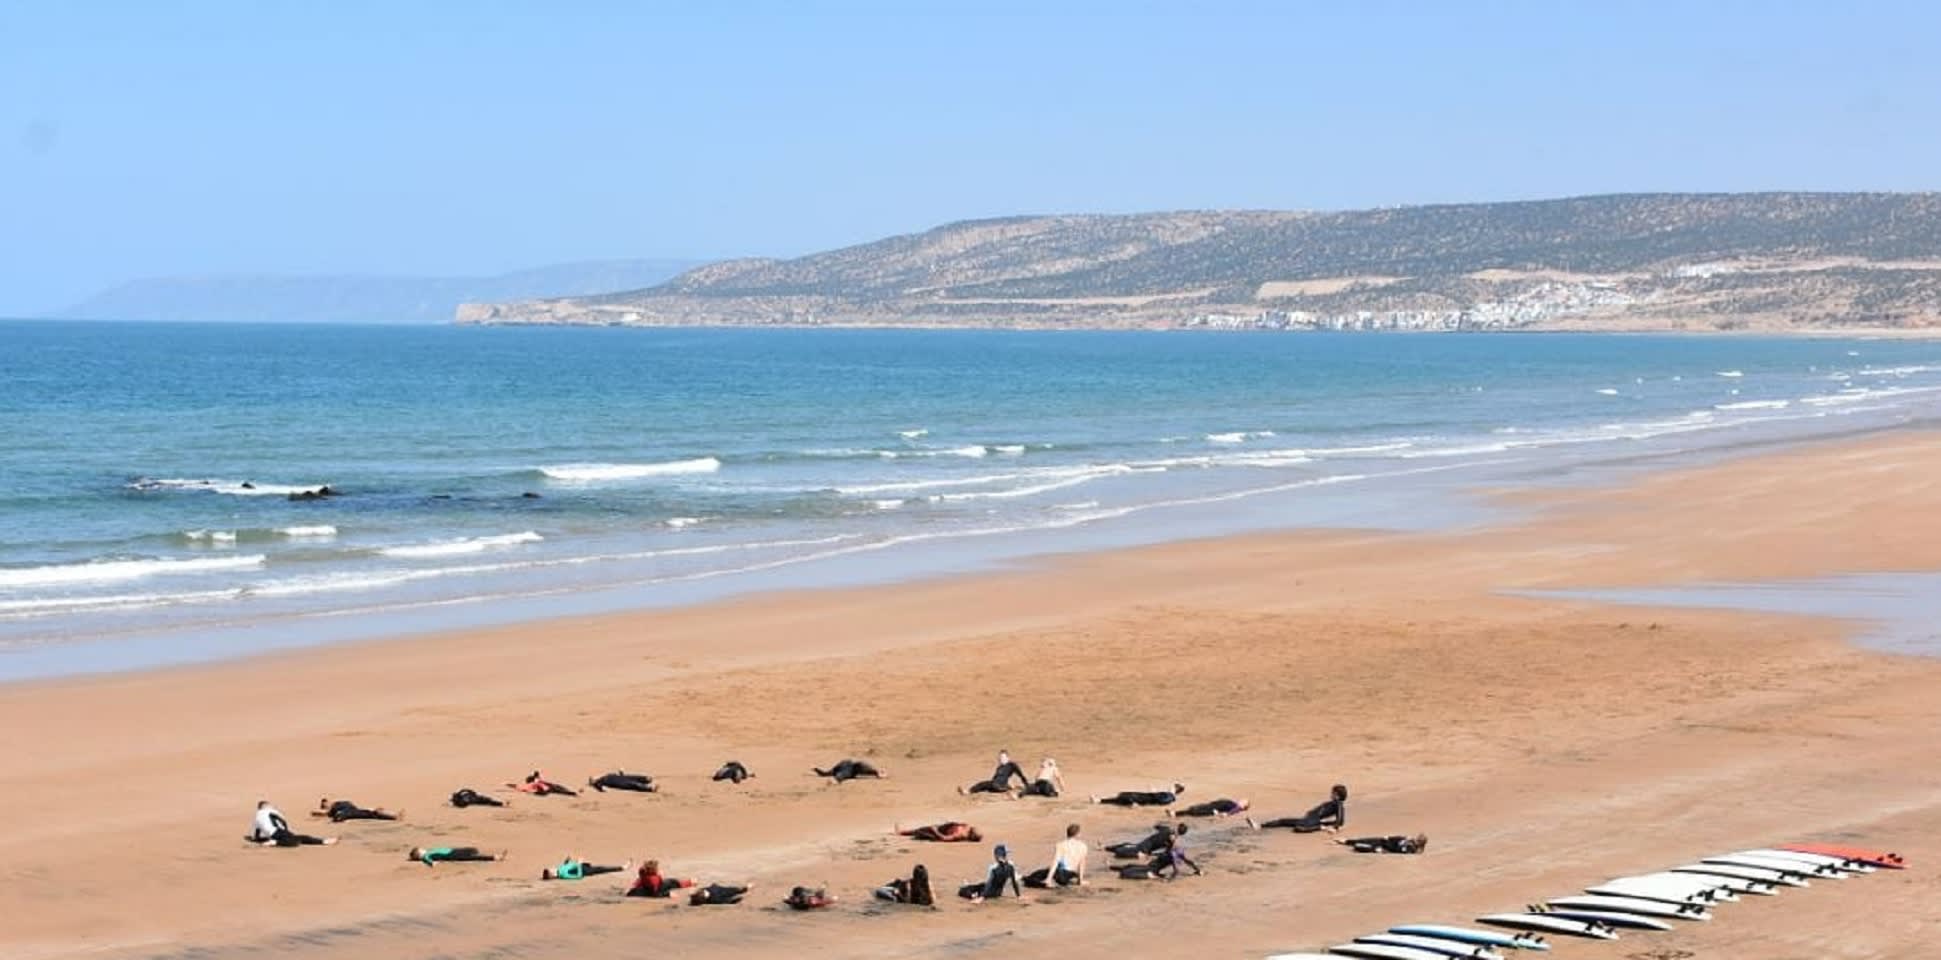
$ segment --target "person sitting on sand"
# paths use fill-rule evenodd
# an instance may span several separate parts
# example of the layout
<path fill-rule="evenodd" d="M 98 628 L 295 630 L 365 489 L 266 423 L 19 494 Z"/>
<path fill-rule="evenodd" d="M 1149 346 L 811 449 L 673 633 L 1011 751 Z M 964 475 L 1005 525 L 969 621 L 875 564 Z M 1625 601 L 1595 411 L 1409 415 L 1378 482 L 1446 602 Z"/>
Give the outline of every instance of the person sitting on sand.
<path fill-rule="evenodd" d="M 1168 806 L 1174 803 L 1186 788 L 1183 784 L 1175 783 L 1170 791 L 1124 791 L 1111 796 L 1095 796 L 1091 798 L 1093 803 L 1123 806 Z"/>
<path fill-rule="evenodd" d="M 579 880 L 599 875 L 621 872 L 632 867 L 631 859 L 621 866 L 607 866 L 591 864 L 577 857 L 569 856 L 555 867 L 542 869 L 541 880 Z"/>
<path fill-rule="evenodd" d="M 860 778 L 881 778 L 885 775 L 869 763 L 852 759 L 844 759 L 829 769 L 813 768 L 815 775 L 828 778 L 837 783 Z"/>
<path fill-rule="evenodd" d="M 1020 766 L 1014 762 L 1006 750 L 1000 750 L 997 756 L 997 763 L 991 778 L 958 789 L 963 794 L 1000 793 L 1012 793 L 1011 780 L 1015 778 L 1021 788 L 1029 785 Z"/>
<path fill-rule="evenodd" d="M 506 853 L 502 851 L 496 855 L 483 853 L 477 847 L 436 847 L 428 848 L 414 847 L 407 854 L 407 859 L 421 862 L 429 867 L 441 862 L 495 862 L 506 858 Z"/>
<path fill-rule="evenodd" d="M 287 819 L 266 800 L 258 803 L 254 817 L 251 832 L 247 838 L 251 842 L 266 846 L 291 847 L 307 845 L 330 845 L 336 843 L 336 837 L 322 838 L 295 833 L 290 829 Z"/>
<path fill-rule="evenodd" d="M 707 886 L 695 890 L 690 894 L 689 902 L 691 906 L 712 905 L 738 905 L 753 885 L 731 885 L 711 883 Z"/>
<path fill-rule="evenodd" d="M 715 783 L 725 781 L 738 784 L 755 776 L 747 767 L 738 761 L 730 760 L 715 772 L 712 779 Z"/>
<path fill-rule="evenodd" d="M 1007 845 L 997 844 L 993 851 L 993 864 L 988 868 L 986 878 L 981 882 L 968 883 L 959 888 L 959 896 L 977 903 L 1002 897 L 1007 884 L 1015 896 L 1022 897 L 1022 890 L 1016 869 L 1009 859 Z"/>
<path fill-rule="evenodd" d="M 698 881 L 692 878 L 667 878 L 661 874 L 660 866 L 657 860 L 649 860 L 640 868 L 636 879 L 626 892 L 627 897 L 669 898 L 674 890 L 694 887 Z"/>
<path fill-rule="evenodd" d="M 1425 851 L 1428 844 L 1427 834 L 1418 834 L 1412 837 L 1400 835 L 1348 839 L 1336 838 L 1335 843 L 1349 846 L 1358 853 L 1418 854 Z"/>
<path fill-rule="evenodd" d="M 1169 880 L 1178 879 L 1181 863 L 1191 868 L 1197 877 L 1204 872 L 1187 854 L 1181 838 L 1181 833 L 1174 834 L 1163 849 L 1159 850 L 1145 863 L 1128 865 L 1118 868 L 1121 879 L 1134 880 L 1163 878 Z"/>
<path fill-rule="evenodd" d="M 364 809 L 349 800 L 321 798 L 318 809 L 311 812 L 312 817 L 325 817 L 336 823 L 352 820 L 372 820 L 395 821 L 402 818 L 403 812 L 391 813 L 380 808 Z"/>
<path fill-rule="evenodd" d="M 797 885 L 783 901 L 784 905 L 796 910 L 811 910 L 825 908 L 837 902 L 838 898 L 827 893 L 826 888 L 810 888 Z"/>
<path fill-rule="evenodd" d="M 894 831 L 899 835 L 922 841 L 945 843 L 958 842 L 980 842 L 982 837 L 979 831 L 969 824 L 953 821 L 903 830 L 898 826 Z"/>
<path fill-rule="evenodd" d="M 874 895 L 877 899 L 895 903 L 922 906 L 933 906 L 935 901 L 926 865 L 918 864 L 909 879 L 897 878 L 874 891 Z"/>
<path fill-rule="evenodd" d="M 1066 787 L 1056 760 L 1050 757 L 1045 757 L 1041 761 L 1036 777 L 1023 790 L 1019 796 L 1038 796 L 1055 798 L 1061 795 Z"/>
<path fill-rule="evenodd" d="M 1332 787 L 1330 799 L 1312 808 L 1303 816 L 1277 819 L 1258 824 L 1249 818 L 1248 825 L 1256 829 L 1285 827 L 1297 833 L 1309 833 L 1319 831 L 1333 832 L 1345 825 L 1345 802 L 1348 796 L 1347 786 L 1338 784 Z"/>
<path fill-rule="evenodd" d="M 461 788 L 450 795 L 449 801 L 452 806 L 461 809 L 470 806 L 504 807 L 506 802 L 480 793 L 470 788 Z"/>
<path fill-rule="evenodd" d="M 505 785 L 519 791 L 539 796 L 555 795 L 577 796 L 576 792 L 559 784 L 546 780 L 536 769 L 520 782 L 509 782 Z"/>
<path fill-rule="evenodd" d="M 1079 838 L 1081 826 L 1075 823 L 1067 826 L 1064 839 L 1055 845 L 1053 861 L 1050 866 L 1038 869 L 1025 877 L 1023 881 L 1026 886 L 1043 888 L 1055 883 L 1059 886 L 1083 885 L 1085 881 L 1085 862 L 1089 852 L 1089 846 Z"/>
<path fill-rule="evenodd" d="M 1235 799 L 1222 798 L 1178 809 L 1166 811 L 1168 817 L 1209 817 L 1222 818 L 1246 811 L 1251 805 L 1246 798 Z"/>
<path fill-rule="evenodd" d="M 1136 859 L 1149 856 L 1164 849 L 1173 842 L 1175 836 L 1183 835 L 1191 829 L 1189 824 L 1158 823 L 1153 825 L 1152 832 L 1139 841 L 1115 843 L 1103 848 L 1117 859 Z"/>
<path fill-rule="evenodd" d="M 621 770 L 604 774 L 598 777 L 588 779 L 588 785 L 597 791 L 604 792 L 608 789 L 648 793 L 657 792 L 658 788 L 654 783 L 651 776 L 639 774 L 628 774 Z"/>

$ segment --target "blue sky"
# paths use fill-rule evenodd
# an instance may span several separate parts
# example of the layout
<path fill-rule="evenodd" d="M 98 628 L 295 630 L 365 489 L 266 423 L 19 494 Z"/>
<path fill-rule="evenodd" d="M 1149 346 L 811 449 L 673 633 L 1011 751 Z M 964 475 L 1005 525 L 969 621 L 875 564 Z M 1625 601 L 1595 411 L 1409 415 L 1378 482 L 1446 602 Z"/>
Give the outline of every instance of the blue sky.
<path fill-rule="evenodd" d="M 477 274 L 590 257 L 792 255 L 967 218 L 1019 213 L 1233 207 L 1334 208 L 1648 190 L 1933 189 L 1941 185 L 1941 9 L 1920 3 L 754 3 L 127 3 L 0 0 L 0 316 L 56 309 L 129 277 L 227 272 Z"/>

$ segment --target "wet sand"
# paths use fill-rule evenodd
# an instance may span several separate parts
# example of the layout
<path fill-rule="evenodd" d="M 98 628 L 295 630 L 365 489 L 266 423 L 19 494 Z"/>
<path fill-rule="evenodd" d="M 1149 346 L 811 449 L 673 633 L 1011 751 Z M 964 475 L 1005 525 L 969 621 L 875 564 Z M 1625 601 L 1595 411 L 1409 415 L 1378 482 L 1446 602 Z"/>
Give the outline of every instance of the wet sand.
<path fill-rule="evenodd" d="M 1617 958 L 1913 957 L 1927 953 L 1941 916 L 1933 837 L 1941 836 L 1941 662 L 1866 652 L 1846 642 L 1851 624 L 1714 611 L 1650 610 L 1508 596 L 1510 590 L 1636 586 L 1941 567 L 1941 436 L 1907 432 L 1654 475 L 1618 489 L 1495 493 L 1529 510 L 1502 527 L 1431 535 L 1331 532 L 1234 538 L 1061 558 L 990 577 L 742 599 L 730 603 L 294 652 L 233 663 L 6 687 L 0 698 L 8 761 L 0 772 L 0 956 L 220 957 L 279 953 L 335 957 L 710 956 L 1245 956 L 1322 946 L 1401 922 L 1454 922 L 1729 849 L 1818 838 L 1898 849 L 1915 867 L 1721 907 L 1717 921 L 1557 951 Z M 1118 882 L 1100 868 L 1089 886 L 974 907 L 952 899 L 935 912 L 872 905 L 867 889 L 925 862 L 942 890 L 982 874 L 987 845 L 920 845 L 889 835 L 892 825 L 967 819 L 1036 868 L 1071 821 L 1095 844 L 1140 836 L 1156 812 L 1093 807 L 1083 796 L 1177 781 L 1191 800 L 1247 796 L 1264 817 L 1302 812 L 1339 780 L 1352 788 L 1349 833 L 1429 833 L 1425 857 L 1357 856 L 1316 837 L 1202 821 L 1189 847 L 1208 875 L 1169 883 Z M 571 852 L 599 862 L 658 856 L 671 874 L 759 884 L 745 906 L 699 909 L 618 897 L 624 877 L 542 884 L 538 871 Z M 536 767 L 571 785 L 614 767 L 655 774 L 666 793 L 518 799 L 505 810 L 450 809 L 443 798 L 461 785 L 486 790 Z M 964 799 L 953 788 L 986 775 L 999 746 L 1027 765 L 1056 755 L 1074 794 L 1057 800 Z M 259 796 L 342 842 L 333 848 L 261 849 L 240 842 Z M 405 823 L 328 825 L 303 815 L 324 794 L 408 811 Z M 433 843 L 511 850 L 509 863 L 426 867 L 402 859 L 408 846 Z M 831 785 L 806 772 L 850 755 L 887 769 L 889 780 Z M 829 885 L 845 902 L 809 916 L 773 906 L 791 884 Z M 741 788 L 706 780 L 729 757 L 759 773 Z"/>

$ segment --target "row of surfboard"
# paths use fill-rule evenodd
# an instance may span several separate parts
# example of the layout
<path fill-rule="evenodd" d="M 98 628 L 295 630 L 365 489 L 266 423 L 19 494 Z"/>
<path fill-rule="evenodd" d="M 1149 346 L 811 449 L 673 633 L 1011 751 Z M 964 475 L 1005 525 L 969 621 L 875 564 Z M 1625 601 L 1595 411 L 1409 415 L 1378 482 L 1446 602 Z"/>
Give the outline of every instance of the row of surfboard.
<path fill-rule="evenodd" d="M 1586 889 L 1583 894 L 1560 897 L 1527 906 L 1525 912 L 1479 916 L 1476 922 L 1512 932 L 1435 924 L 1405 924 L 1328 948 L 1327 953 L 1280 953 L 1266 960 L 1453 960 L 1505 960 L 1504 950 L 1549 951 L 1545 934 L 1600 940 L 1618 940 L 1621 930 L 1667 931 L 1678 923 L 1711 921 L 1715 905 L 1737 902 L 1745 895 L 1775 896 L 1781 888 L 1806 888 L 1815 880 L 1842 880 L 1884 869 L 1903 869 L 1906 863 L 1896 854 L 1831 844 L 1799 844 L 1719 855 L 1657 873 L 1614 879 Z"/>

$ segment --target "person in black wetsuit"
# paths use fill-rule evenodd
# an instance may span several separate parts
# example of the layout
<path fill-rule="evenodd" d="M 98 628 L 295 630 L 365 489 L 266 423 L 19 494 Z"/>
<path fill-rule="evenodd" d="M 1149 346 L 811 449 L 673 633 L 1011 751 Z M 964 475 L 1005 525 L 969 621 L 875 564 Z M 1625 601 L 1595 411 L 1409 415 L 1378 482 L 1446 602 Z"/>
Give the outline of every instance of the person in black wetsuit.
<path fill-rule="evenodd" d="M 470 788 L 461 788 L 450 795 L 449 802 L 453 807 L 462 808 L 472 806 L 505 807 L 506 802 L 480 793 Z"/>
<path fill-rule="evenodd" d="M 334 824 L 350 820 L 372 820 L 395 821 L 401 819 L 402 811 L 394 813 L 379 808 L 365 809 L 348 800 L 324 798 L 320 800 L 318 810 L 312 811 L 311 816 L 329 818 Z"/>
<path fill-rule="evenodd" d="M 1426 833 L 1413 836 L 1393 835 L 1381 837 L 1354 838 L 1350 839 L 1336 838 L 1334 842 L 1350 847 L 1359 853 L 1419 854 L 1425 851 L 1428 844 Z"/>
<path fill-rule="evenodd" d="M 1205 817 L 1222 818 L 1246 811 L 1250 805 L 1246 798 L 1234 799 L 1221 798 L 1179 809 L 1166 811 L 1168 816 Z"/>
<path fill-rule="evenodd" d="M 1117 859 L 1135 859 L 1148 856 L 1166 848 L 1176 835 L 1183 835 L 1190 830 L 1190 825 L 1184 824 L 1159 823 L 1154 825 L 1152 833 L 1136 842 L 1122 842 L 1109 845 L 1103 848 Z"/>
<path fill-rule="evenodd" d="M 1204 872 L 1187 854 L 1180 834 L 1173 834 L 1165 846 L 1154 854 L 1148 862 L 1118 867 L 1121 879 L 1133 880 L 1162 878 L 1170 880 L 1179 878 L 1179 869 L 1182 864 L 1192 869 L 1196 877 Z"/>
<path fill-rule="evenodd" d="M 969 794 L 992 793 L 1009 793 L 1013 791 L 1010 781 L 1014 778 L 1018 781 L 1020 790 L 1030 785 L 1021 767 L 1013 761 L 1007 751 L 1001 749 L 997 756 L 997 764 L 990 779 L 959 788 L 960 793 Z"/>
<path fill-rule="evenodd" d="M 588 785 L 598 791 L 603 792 L 609 789 L 648 793 L 657 792 L 658 788 L 654 783 L 652 776 L 637 774 L 628 774 L 621 770 L 604 774 L 596 778 L 588 778 Z"/>
<path fill-rule="evenodd" d="M 691 906 L 712 905 L 730 905 L 739 904 L 752 885 L 731 885 L 713 883 L 692 891 L 689 900 Z"/>
<path fill-rule="evenodd" d="M 959 896 L 977 903 L 992 899 L 1001 898 L 1007 884 L 1017 897 L 1022 897 L 1022 890 L 1016 868 L 1009 859 L 1007 845 L 997 844 L 993 852 L 994 859 L 984 881 L 966 884 L 959 888 Z"/>
<path fill-rule="evenodd" d="M 267 801 L 259 801 L 254 816 L 251 833 L 246 838 L 250 842 L 265 846 L 292 847 L 312 845 L 331 845 L 337 842 L 335 837 L 322 838 L 294 833 L 281 813 Z"/>
<path fill-rule="evenodd" d="M 1256 829 L 1284 827 L 1298 833 L 1309 833 L 1324 830 L 1332 832 L 1345 825 L 1345 802 L 1348 797 L 1348 790 L 1345 785 L 1336 784 L 1332 789 L 1330 799 L 1312 808 L 1304 815 L 1299 817 L 1283 818 L 1257 823 L 1250 818 L 1247 823 Z"/>
<path fill-rule="evenodd" d="M 747 767 L 738 761 L 731 760 L 718 769 L 712 777 L 712 781 L 719 782 L 725 781 L 738 784 L 755 776 Z"/>
<path fill-rule="evenodd" d="M 1115 795 L 1102 797 L 1096 796 L 1091 798 L 1094 803 L 1123 806 L 1167 806 L 1175 803 L 1186 788 L 1183 784 L 1175 783 L 1170 791 L 1123 791 Z"/>
<path fill-rule="evenodd" d="M 894 903 L 922 906 L 934 906 L 934 897 L 926 865 L 918 864 L 909 879 L 897 878 L 874 891 L 874 898 Z"/>
<path fill-rule="evenodd" d="M 883 778 L 883 773 L 867 762 L 850 759 L 844 759 L 828 769 L 812 768 L 814 773 L 819 776 L 829 778 L 838 783 L 860 778 Z"/>

